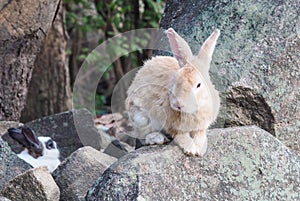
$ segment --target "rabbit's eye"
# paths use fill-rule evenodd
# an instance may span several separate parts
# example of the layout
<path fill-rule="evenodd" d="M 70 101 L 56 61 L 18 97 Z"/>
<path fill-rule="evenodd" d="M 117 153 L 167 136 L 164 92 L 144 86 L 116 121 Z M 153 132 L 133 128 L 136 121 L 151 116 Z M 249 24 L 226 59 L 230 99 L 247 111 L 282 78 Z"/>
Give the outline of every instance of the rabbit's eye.
<path fill-rule="evenodd" d="M 46 144 L 46 148 L 50 150 L 50 149 L 54 149 L 55 147 L 53 140 L 52 141 L 51 139 L 47 141 Z"/>
<path fill-rule="evenodd" d="M 198 89 L 201 85 L 201 83 L 198 83 L 197 86 Z"/>

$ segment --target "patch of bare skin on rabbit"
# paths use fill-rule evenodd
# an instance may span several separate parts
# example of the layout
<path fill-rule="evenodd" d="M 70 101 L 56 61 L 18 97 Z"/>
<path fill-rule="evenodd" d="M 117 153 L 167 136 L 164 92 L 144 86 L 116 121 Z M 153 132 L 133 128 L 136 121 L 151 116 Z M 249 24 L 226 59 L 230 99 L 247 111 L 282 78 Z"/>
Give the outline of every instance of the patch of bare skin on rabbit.
<path fill-rule="evenodd" d="M 174 57 L 164 56 L 157 56 L 145 62 L 144 66 L 138 71 L 132 83 L 127 92 L 127 98 L 125 102 L 126 109 L 129 110 L 132 106 L 144 110 L 143 119 L 149 119 L 147 126 L 141 129 L 135 126 L 136 136 L 146 136 L 149 144 L 154 143 L 161 142 L 161 130 L 165 131 L 174 137 L 174 141 L 181 147 L 185 154 L 203 156 L 207 148 L 207 139 L 206 132 L 209 126 L 214 122 L 217 117 L 220 105 L 219 93 L 215 89 L 209 77 L 209 70 L 213 52 L 218 38 L 220 34 L 220 30 L 215 30 L 207 39 L 200 48 L 198 55 L 193 55 L 191 50 L 186 41 L 182 38 L 171 28 L 166 31 Z M 139 114 L 138 111 L 132 110 L 131 115 Z M 163 127 L 158 129 L 157 121 Z M 139 119 L 133 119 L 138 123 Z"/>

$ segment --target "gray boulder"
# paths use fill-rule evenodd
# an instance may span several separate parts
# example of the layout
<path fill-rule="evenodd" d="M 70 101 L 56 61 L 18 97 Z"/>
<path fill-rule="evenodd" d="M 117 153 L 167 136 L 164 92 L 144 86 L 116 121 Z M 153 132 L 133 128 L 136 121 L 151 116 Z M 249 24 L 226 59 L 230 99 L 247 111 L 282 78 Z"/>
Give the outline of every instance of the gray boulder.
<path fill-rule="evenodd" d="M 166 9 L 161 22 L 161 27 L 165 29 L 172 27 L 188 41 L 195 54 L 203 42 L 215 28 L 221 29 L 221 35 L 213 57 L 212 67 L 210 72 L 214 83 L 223 94 L 223 105 L 217 127 L 224 127 L 247 125 L 256 125 L 268 131 L 279 139 L 286 145 L 300 153 L 300 142 L 299 138 L 300 122 L 300 92 L 299 88 L 300 84 L 299 64 L 300 60 L 300 17 L 299 13 L 300 1 L 296 0 L 283 1 L 253 0 L 231 0 L 205 1 L 193 0 L 189 1 L 177 0 L 168 0 L 166 4 Z"/>
<path fill-rule="evenodd" d="M 0 201 L 10 201 L 10 200 L 4 197 L 0 196 Z"/>
<path fill-rule="evenodd" d="M 18 158 L 16 154 L 12 152 L 8 144 L 0 138 L 0 191 L 1 191 L 8 181 L 20 174 L 31 168 L 31 166 L 22 160 Z"/>
<path fill-rule="evenodd" d="M 117 159 L 98 151 L 91 147 L 86 146 L 77 150 L 72 154 L 53 172 L 53 176 L 56 182 L 60 189 L 61 194 L 60 199 L 65 200 L 79 201 L 83 200 L 88 190 L 92 187 L 94 183 L 101 174 L 113 163 L 117 160 Z"/>
<path fill-rule="evenodd" d="M 48 170 L 47 167 L 41 167 L 32 169 L 20 175 L 9 181 L 5 188 L 1 191 L 0 195 L 8 198 L 12 200 L 19 200 L 34 201 L 38 200 L 43 201 L 59 201 L 60 194 L 59 189 Z"/>
<path fill-rule="evenodd" d="M 19 122 L 13 121 L 0 121 L 0 137 L 6 141 L 7 141 L 10 147 L 15 153 L 19 153 L 20 152 L 24 149 L 23 146 L 22 146 L 10 137 L 7 132 L 7 129 L 14 127 L 18 127 L 23 126 L 23 124 Z"/>
<path fill-rule="evenodd" d="M 14 121 L 0 121 L 0 137 L 7 132 L 7 129 L 13 127 L 19 127 L 23 125 L 22 123 Z"/>
<path fill-rule="evenodd" d="M 80 110 L 76 110 L 64 112 L 45 117 L 26 123 L 25 125 L 31 128 L 40 136 L 48 136 L 55 140 L 57 143 L 61 154 L 61 158 L 64 159 L 79 148 L 87 144 L 97 149 L 101 149 L 101 137 L 98 131 L 94 126 L 93 118 L 90 112 L 84 108 Z M 14 151 L 18 153 L 24 148 L 15 141 L 6 133 L 1 137 L 7 141 Z M 77 122 L 75 124 L 74 115 L 75 113 Z"/>
<path fill-rule="evenodd" d="M 241 127 L 222 129 L 214 129 L 209 131 L 208 135 L 209 145 L 207 153 L 202 157 L 186 157 L 179 148 L 173 145 L 144 147 L 125 156 L 115 163 L 101 176 L 90 190 L 86 196 L 87 200 L 118 200 L 118 201 L 129 200 L 204 200 L 300 200 L 300 161 L 296 154 L 293 153 L 279 141 L 267 132 L 255 126 L 249 127 Z"/>

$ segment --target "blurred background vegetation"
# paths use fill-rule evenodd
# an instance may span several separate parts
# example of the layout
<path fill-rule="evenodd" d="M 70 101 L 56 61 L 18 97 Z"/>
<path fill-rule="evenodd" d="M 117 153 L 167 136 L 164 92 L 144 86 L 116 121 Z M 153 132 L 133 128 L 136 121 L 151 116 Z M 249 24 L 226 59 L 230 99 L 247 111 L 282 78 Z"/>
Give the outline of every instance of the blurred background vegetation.
<path fill-rule="evenodd" d="M 165 0 L 64 0 L 61 4 L 50 32 L 42 49 L 40 54 L 36 60 L 24 110 L 22 112 L 21 121 L 26 122 L 44 116 L 71 109 L 72 90 L 76 76 L 82 64 L 91 51 L 104 41 L 121 33 L 132 30 L 143 28 L 158 28 L 161 17 L 164 10 Z M 96 97 L 96 114 L 100 114 L 104 112 L 109 112 L 110 98 L 115 85 L 122 76 L 135 67 L 142 65 L 142 61 L 152 56 L 152 50 L 144 50 L 134 52 L 120 58 L 111 65 L 108 69 L 98 85 Z M 56 83 L 49 79 L 49 77 L 57 77 Z M 66 94 L 59 98 L 58 94 Z"/>
<path fill-rule="evenodd" d="M 66 18 L 65 23 L 71 40 L 68 49 L 68 54 L 70 57 L 69 64 L 71 76 L 71 86 L 73 86 L 76 74 L 82 63 L 93 48 L 107 39 L 127 31 L 143 28 L 158 28 L 165 4 L 164 0 L 96 0 L 92 1 L 88 0 L 64 0 L 64 4 L 66 9 Z M 105 106 L 109 106 L 110 98 L 114 87 L 118 80 L 122 78 L 125 73 L 129 71 L 134 67 L 142 65 L 143 60 L 151 56 L 152 52 L 151 50 L 144 50 L 141 52 L 135 52 L 122 57 L 113 63 L 108 69 L 98 86 L 96 97 L 96 109 L 98 114 L 101 113 L 101 109 L 107 110 L 110 108 Z"/>

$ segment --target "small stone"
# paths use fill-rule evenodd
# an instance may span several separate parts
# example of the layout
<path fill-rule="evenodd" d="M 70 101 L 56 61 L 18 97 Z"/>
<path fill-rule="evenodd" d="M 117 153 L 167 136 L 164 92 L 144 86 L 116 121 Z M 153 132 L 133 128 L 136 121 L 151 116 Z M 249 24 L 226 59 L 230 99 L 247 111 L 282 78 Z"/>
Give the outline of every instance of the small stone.
<path fill-rule="evenodd" d="M 35 201 L 39 200 L 44 201 L 59 201 L 60 193 L 59 189 L 51 175 L 46 167 L 38 167 L 40 168 L 31 169 L 9 181 L 0 194 L 12 200 L 18 200 Z"/>
<path fill-rule="evenodd" d="M 17 156 L 10 148 L 8 144 L 0 138 L 0 191 L 1 191 L 8 181 L 20 174 L 31 168 L 31 166 L 30 165 L 19 158 Z"/>
<path fill-rule="evenodd" d="M 112 157 L 97 150 L 91 147 L 87 146 L 86 147 L 80 148 L 63 161 L 59 167 L 53 172 L 53 176 L 55 180 L 61 191 L 61 195 L 60 200 L 66 200 L 79 201 L 83 200 L 88 190 L 94 183 L 101 174 L 113 163 L 118 159 Z"/>
<path fill-rule="evenodd" d="M 119 141 L 119 140 L 115 140 L 111 142 L 104 151 L 104 153 L 105 153 L 111 156 L 118 158 L 120 158 L 125 155 L 128 154 L 128 151 L 125 146 L 126 144 Z M 129 147 L 129 145 L 126 146 Z"/>
<path fill-rule="evenodd" d="M 12 201 L 4 197 L 0 196 L 0 201 Z"/>

